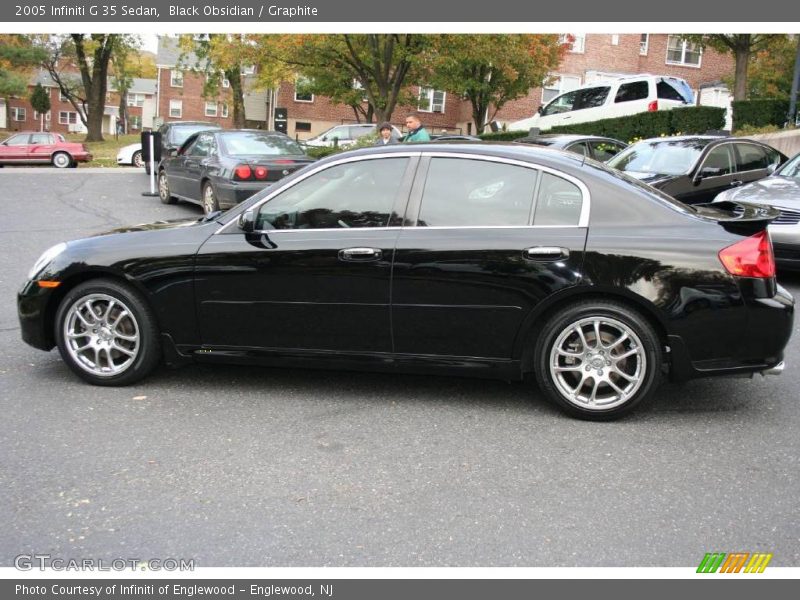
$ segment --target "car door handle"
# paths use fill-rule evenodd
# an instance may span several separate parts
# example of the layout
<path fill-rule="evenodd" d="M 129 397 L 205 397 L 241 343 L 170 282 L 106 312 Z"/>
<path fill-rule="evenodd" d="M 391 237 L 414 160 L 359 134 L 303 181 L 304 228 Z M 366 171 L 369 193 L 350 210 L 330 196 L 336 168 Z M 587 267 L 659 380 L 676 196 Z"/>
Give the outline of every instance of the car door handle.
<path fill-rule="evenodd" d="M 743 185 L 744 182 L 740 180 L 733 180 L 730 182 L 730 186 L 733 187 L 737 187 Z"/>
<path fill-rule="evenodd" d="M 357 247 L 355 248 L 350 248 L 339 250 L 339 259 L 343 261 L 358 262 L 363 262 L 380 260 L 382 256 L 382 249 L 363 247 Z"/>
<path fill-rule="evenodd" d="M 553 261 L 562 260 L 569 257 L 569 249 L 560 247 L 536 246 L 524 250 L 523 253 L 524 258 L 531 260 L 542 261 Z"/>

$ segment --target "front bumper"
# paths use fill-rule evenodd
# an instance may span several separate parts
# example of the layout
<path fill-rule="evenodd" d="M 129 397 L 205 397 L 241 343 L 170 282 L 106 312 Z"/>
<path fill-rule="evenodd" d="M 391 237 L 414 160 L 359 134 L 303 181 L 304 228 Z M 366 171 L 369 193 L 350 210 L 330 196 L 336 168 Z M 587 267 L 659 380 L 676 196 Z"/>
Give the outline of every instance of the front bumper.
<path fill-rule="evenodd" d="M 53 316 L 50 311 L 57 305 L 57 301 L 51 302 L 54 298 L 54 294 L 58 294 L 58 288 L 52 289 L 40 288 L 36 281 L 28 280 L 18 294 L 17 299 L 18 316 L 21 330 L 21 336 L 24 342 L 35 348 L 43 350 L 51 350 L 55 345 L 52 329 L 49 324 Z"/>

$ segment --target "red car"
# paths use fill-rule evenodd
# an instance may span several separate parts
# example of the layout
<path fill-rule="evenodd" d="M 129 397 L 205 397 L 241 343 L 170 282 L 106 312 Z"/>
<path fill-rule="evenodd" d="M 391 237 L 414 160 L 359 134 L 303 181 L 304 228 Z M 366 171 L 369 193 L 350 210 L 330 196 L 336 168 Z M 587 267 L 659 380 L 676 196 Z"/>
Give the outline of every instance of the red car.
<path fill-rule="evenodd" d="M 51 164 L 58 168 L 76 167 L 78 162 L 87 162 L 92 160 L 92 155 L 84 144 L 65 141 L 64 137 L 59 134 L 43 132 L 18 132 L 0 143 L 0 166 L 8 164 Z"/>

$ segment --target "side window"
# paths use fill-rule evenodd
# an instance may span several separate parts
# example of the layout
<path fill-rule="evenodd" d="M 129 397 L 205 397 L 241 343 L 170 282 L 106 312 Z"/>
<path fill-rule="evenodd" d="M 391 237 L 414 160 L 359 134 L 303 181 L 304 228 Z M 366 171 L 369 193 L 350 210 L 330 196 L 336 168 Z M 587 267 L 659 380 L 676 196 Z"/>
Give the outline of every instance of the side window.
<path fill-rule="evenodd" d="M 625 148 L 625 146 L 609 141 L 594 141 L 589 143 L 595 159 L 599 161 L 604 162 L 608 160 Z"/>
<path fill-rule="evenodd" d="M 766 153 L 761 147 L 750 144 L 736 144 L 738 157 L 737 164 L 737 169 L 739 172 L 763 169 L 767 169 L 770 163 L 769 159 Z"/>
<path fill-rule="evenodd" d="M 579 223 L 583 200 L 583 195 L 579 187 L 567 180 L 549 173 L 543 173 L 536 202 L 533 224 L 537 226 L 546 225 L 555 226 L 577 226 Z"/>
<path fill-rule="evenodd" d="M 542 114 L 543 116 L 547 116 L 571 111 L 576 100 L 578 92 L 577 90 L 562 94 L 545 107 Z"/>
<path fill-rule="evenodd" d="M 734 170 L 734 166 L 732 156 L 730 144 L 723 144 L 712 149 L 706 157 L 700 170 L 708 168 L 719 170 L 715 176 L 719 176 L 731 174 Z"/>
<path fill-rule="evenodd" d="M 637 81 L 620 85 L 614 100 L 615 103 L 620 103 L 645 99 L 649 96 L 649 84 L 647 80 L 642 81 Z"/>
<path fill-rule="evenodd" d="M 607 99 L 611 88 L 605 85 L 604 87 L 598 87 L 578 90 L 573 110 L 592 108 L 603 106 Z"/>
<path fill-rule="evenodd" d="M 12 136 L 4 143 L 9 146 L 14 146 L 27 145 L 29 142 L 29 134 L 20 134 Z"/>
<path fill-rule="evenodd" d="M 417 226 L 443 226 L 447 227 L 482 226 L 525 226 L 530 224 L 530 216 L 537 175 L 537 171 L 529 168 L 501 163 L 469 159 L 433 158 L 430 164 L 421 203 Z"/>
<path fill-rule="evenodd" d="M 48 145 L 52 143 L 50 134 L 43 133 L 39 133 L 35 134 L 31 134 L 30 144 Z"/>
<path fill-rule="evenodd" d="M 383 159 L 365 160 L 333 166 L 309 177 L 262 205 L 256 221 L 256 228 L 261 230 L 276 229 L 320 229 L 386 227 L 409 160 L 404 157 Z"/>
<path fill-rule="evenodd" d="M 578 154 L 585 156 L 591 157 L 591 154 L 589 150 L 588 144 L 585 142 L 578 142 L 567 147 L 566 150 Z"/>
<path fill-rule="evenodd" d="M 346 126 L 340 126 L 335 128 L 326 136 L 330 140 L 336 138 L 340 140 L 350 140 L 350 128 Z"/>
<path fill-rule="evenodd" d="M 215 145 L 213 136 L 209 135 L 200 135 L 190 147 L 186 151 L 186 155 L 197 157 L 206 157 L 212 155 Z"/>
<path fill-rule="evenodd" d="M 778 167 L 781 163 L 781 156 L 778 151 L 771 148 L 764 148 L 765 152 L 767 153 L 769 164 L 771 166 Z"/>

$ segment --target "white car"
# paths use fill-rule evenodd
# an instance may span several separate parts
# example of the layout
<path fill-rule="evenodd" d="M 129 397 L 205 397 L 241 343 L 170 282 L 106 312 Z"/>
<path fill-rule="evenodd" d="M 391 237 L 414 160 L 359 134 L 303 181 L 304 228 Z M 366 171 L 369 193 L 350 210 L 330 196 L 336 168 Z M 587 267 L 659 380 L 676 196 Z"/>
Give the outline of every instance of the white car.
<path fill-rule="evenodd" d="M 693 93 L 688 83 L 683 79 L 666 76 L 639 75 L 619 79 L 588 84 L 560 95 L 547 104 L 539 107 L 538 113 L 531 117 L 509 124 L 509 130 L 529 130 L 533 128 L 545 131 L 559 125 L 568 125 L 661 110 L 667 110 L 694 104 Z"/>
<path fill-rule="evenodd" d="M 304 142 L 305 145 L 311 147 L 333 147 L 335 142 L 338 147 L 346 147 L 352 145 L 360 138 L 366 135 L 373 134 L 377 125 L 373 124 L 346 124 L 335 126 L 319 135 Z M 393 137 L 398 140 L 402 135 L 401 131 L 392 125 Z"/>
<path fill-rule="evenodd" d="M 119 150 L 116 159 L 118 165 L 131 165 L 142 168 L 145 166 L 142 156 L 142 150 L 141 143 L 134 143 L 123 147 Z"/>

